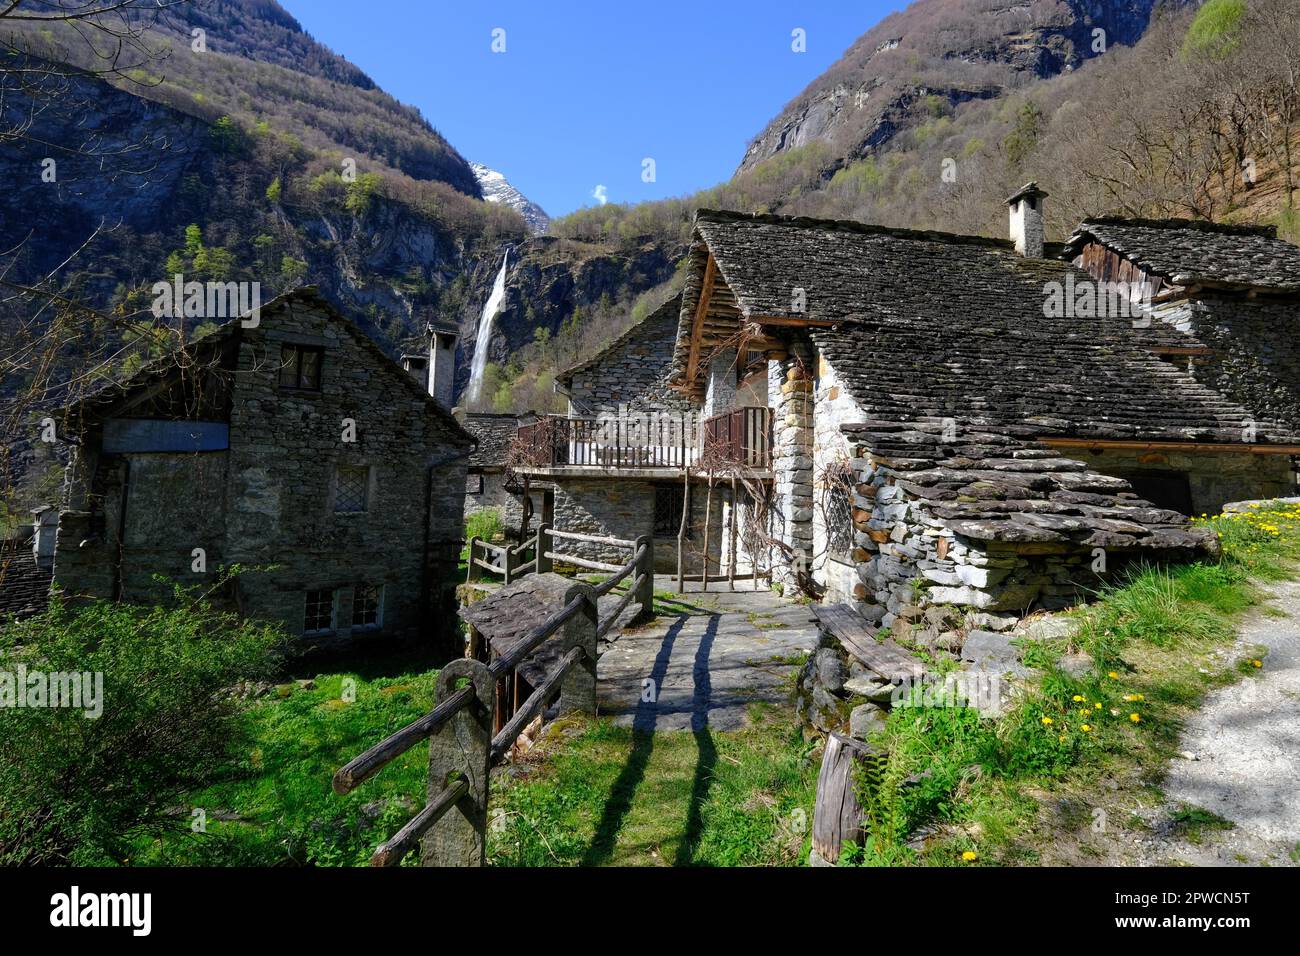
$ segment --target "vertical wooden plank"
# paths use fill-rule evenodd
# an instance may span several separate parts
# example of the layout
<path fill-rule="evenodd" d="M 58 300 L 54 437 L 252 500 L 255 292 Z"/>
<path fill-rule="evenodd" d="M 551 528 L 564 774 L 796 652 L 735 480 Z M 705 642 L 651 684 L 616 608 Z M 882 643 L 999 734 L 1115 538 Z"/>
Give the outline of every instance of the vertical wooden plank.
<path fill-rule="evenodd" d="M 421 861 L 424 866 L 451 867 L 480 867 L 486 865 L 486 832 L 489 774 L 489 749 L 494 725 L 495 683 L 485 664 L 468 658 L 458 658 L 448 663 L 440 672 L 436 687 L 436 700 L 445 700 L 454 692 L 462 679 L 469 680 L 475 690 L 475 701 L 457 713 L 430 738 L 428 798 L 431 802 L 454 779 L 465 779 L 469 790 L 422 840 Z"/>

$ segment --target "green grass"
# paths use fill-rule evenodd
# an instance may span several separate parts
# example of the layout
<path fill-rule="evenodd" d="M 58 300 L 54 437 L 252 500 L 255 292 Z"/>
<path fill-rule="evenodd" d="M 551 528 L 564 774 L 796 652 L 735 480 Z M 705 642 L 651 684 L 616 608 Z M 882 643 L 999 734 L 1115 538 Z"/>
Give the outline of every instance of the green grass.
<path fill-rule="evenodd" d="M 245 716 L 252 730 L 256 746 L 226 767 L 221 782 L 192 796 L 183 810 L 186 819 L 197 806 L 207 813 L 207 832 L 184 832 L 138 845 L 132 861 L 138 865 L 360 865 L 424 803 L 427 748 L 416 746 L 346 797 L 334 794 L 330 785 L 334 771 L 361 752 L 432 708 L 436 671 L 426 669 L 420 657 L 389 656 L 390 660 L 360 664 L 352 669 L 316 675 L 314 689 L 303 689 L 293 682 L 280 685 L 264 698 L 251 700 Z M 355 700 L 344 700 L 344 679 L 355 681 Z"/>
<path fill-rule="evenodd" d="M 1007 714 L 996 720 L 979 718 L 972 709 L 894 708 L 881 744 L 889 755 L 885 769 L 859 775 L 860 801 L 883 809 L 872 822 L 867 847 L 849 855 L 851 864 L 968 864 L 1094 863 L 1108 852 L 1102 840 L 1089 838 L 1097 810 L 1113 825 L 1135 827 L 1121 807 L 1124 798 L 1160 799 L 1159 782 L 1176 751 L 1182 724 L 1210 690 L 1259 673 L 1261 648 L 1244 648 L 1239 655 L 1222 654 L 1234 642 L 1237 619 L 1260 600 L 1255 582 L 1288 578 L 1300 553 L 1300 507 L 1257 510 L 1242 516 L 1204 517 L 1196 523 L 1217 531 L 1224 551 L 1220 560 L 1168 567 L 1138 566 L 1073 614 L 1080 626 L 1072 641 L 1046 641 L 1026 647 L 1025 662 L 1044 671 Z M 1174 821 L 1193 840 L 1222 825 L 1194 808 Z M 1054 666 L 1065 652 L 1086 651 L 1095 661 L 1091 672 L 1075 679 Z M 928 826 L 935 834 L 916 851 L 903 844 L 903 837 Z"/>
<path fill-rule="evenodd" d="M 637 733 L 604 719 L 568 718 L 553 726 L 538 750 L 528 756 L 526 774 L 519 778 L 503 776 L 494 782 L 492 803 L 499 821 L 492 829 L 489 846 L 492 863 L 503 866 L 560 865 L 790 865 L 806 859 L 819 761 L 816 744 L 808 744 L 781 710 L 757 705 L 750 711 L 755 725 L 737 732 L 699 731 Z"/>

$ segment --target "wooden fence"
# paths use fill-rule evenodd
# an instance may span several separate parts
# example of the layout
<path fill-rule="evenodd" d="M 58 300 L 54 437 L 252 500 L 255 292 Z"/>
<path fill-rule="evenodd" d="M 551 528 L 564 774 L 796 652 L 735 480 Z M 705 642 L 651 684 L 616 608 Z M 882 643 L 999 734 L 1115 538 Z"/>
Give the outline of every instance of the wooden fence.
<path fill-rule="evenodd" d="M 557 532 L 543 526 L 530 544 L 536 549 L 532 559 L 515 567 L 545 572 L 556 559 L 611 572 L 613 576 L 597 586 L 576 583 L 565 593 L 564 605 L 489 665 L 468 657 L 453 660 L 438 673 L 435 708 L 354 759 L 334 774 L 333 789 L 345 795 L 419 742 L 429 739 L 429 779 L 427 805 L 372 855 L 371 866 L 395 866 L 422 840 L 421 863 L 427 866 L 485 866 L 490 769 L 506 755 L 523 730 L 558 694 L 561 712 L 595 713 L 597 644 L 634 600 L 640 602 L 642 615 L 653 615 L 653 538 L 646 536 L 633 541 Z M 515 669 L 548 639 L 558 634 L 564 641 L 564 655 L 500 731 L 492 735 L 497 683 L 511 678 Z M 631 559 L 621 567 L 583 560 L 554 551 L 554 538 L 588 540 L 631 549 Z M 597 600 L 631 577 L 627 591 L 602 621 Z"/>

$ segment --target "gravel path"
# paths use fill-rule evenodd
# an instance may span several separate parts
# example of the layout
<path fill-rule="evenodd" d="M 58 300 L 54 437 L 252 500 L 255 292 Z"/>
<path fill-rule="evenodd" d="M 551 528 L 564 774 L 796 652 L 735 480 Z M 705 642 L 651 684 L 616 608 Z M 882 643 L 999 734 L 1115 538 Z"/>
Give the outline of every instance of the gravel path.
<path fill-rule="evenodd" d="M 1236 825 L 1198 846 L 1173 841 L 1161 848 L 1168 859 L 1151 861 L 1205 864 L 1292 864 L 1300 841 L 1300 582 L 1283 582 L 1269 587 L 1272 607 L 1286 616 L 1256 613 L 1241 627 L 1235 653 L 1244 657 L 1254 645 L 1268 648 L 1259 674 L 1212 692 L 1184 729 L 1180 745 L 1183 757 L 1173 761 L 1164 788 L 1172 806 L 1186 804 L 1208 810 Z"/>

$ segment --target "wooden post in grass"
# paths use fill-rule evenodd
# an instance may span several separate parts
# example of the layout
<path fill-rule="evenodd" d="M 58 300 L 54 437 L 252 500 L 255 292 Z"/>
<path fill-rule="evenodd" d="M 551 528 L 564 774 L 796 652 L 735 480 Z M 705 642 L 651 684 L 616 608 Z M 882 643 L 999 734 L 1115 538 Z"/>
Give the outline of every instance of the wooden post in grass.
<path fill-rule="evenodd" d="M 580 596 L 584 601 L 582 609 L 565 624 L 562 631 L 563 648 L 566 653 L 574 647 L 581 647 L 585 655 L 562 680 L 560 694 L 560 713 L 575 712 L 594 714 L 596 710 L 598 609 L 596 592 L 590 585 L 578 584 L 569 588 L 564 597 L 564 607 Z"/>
<path fill-rule="evenodd" d="M 428 800 L 432 803 L 456 780 L 465 780 L 467 792 L 457 800 L 453 808 L 422 838 L 421 863 L 425 866 L 448 867 L 480 867 L 486 865 L 486 838 L 489 774 L 489 751 L 492 737 L 495 681 L 485 664 L 468 658 L 459 658 L 448 663 L 439 674 L 436 685 L 436 701 L 444 701 L 454 693 L 463 679 L 471 683 L 475 692 L 475 701 L 456 712 L 430 739 L 428 789 Z"/>
<path fill-rule="evenodd" d="M 875 755 L 877 751 L 868 744 L 832 731 L 827 740 L 817 783 L 812 833 L 811 863 L 835 865 L 845 843 L 861 843 L 863 838 L 863 812 L 857 800 L 853 770 L 854 763 Z"/>
<path fill-rule="evenodd" d="M 634 543 L 634 554 L 640 554 L 639 565 L 633 573 L 633 586 L 637 591 L 637 597 L 633 599 L 639 604 L 641 608 L 639 616 L 646 619 L 653 617 L 655 559 L 654 554 L 654 535 L 644 535 L 637 538 Z M 643 579 L 638 577 L 644 575 Z"/>

